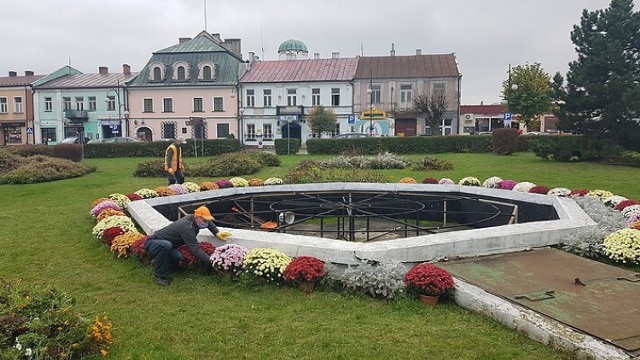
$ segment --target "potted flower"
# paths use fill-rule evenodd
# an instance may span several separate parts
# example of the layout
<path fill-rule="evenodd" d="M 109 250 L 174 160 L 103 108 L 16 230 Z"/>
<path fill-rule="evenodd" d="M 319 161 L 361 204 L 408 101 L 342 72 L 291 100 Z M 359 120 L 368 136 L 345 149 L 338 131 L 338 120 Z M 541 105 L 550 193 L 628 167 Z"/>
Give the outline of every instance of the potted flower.
<path fill-rule="evenodd" d="M 323 278 L 325 274 L 324 266 L 324 262 L 317 258 L 310 256 L 301 256 L 295 258 L 289 263 L 285 269 L 283 276 L 286 281 L 297 285 L 303 291 L 307 293 L 312 292 L 315 287 L 315 283 Z"/>
<path fill-rule="evenodd" d="M 215 269 L 228 276 L 235 276 L 243 267 L 244 260 L 248 251 L 247 247 L 235 244 L 226 244 L 216 248 L 212 255 L 210 257 L 210 261 L 214 269 Z"/>
<path fill-rule="evenodd" d="M 407 289 L 407 293 L 417 294 L 424 303 L 433 305 L 437 303 L 440 296 L 444 296 L 451 295 L 454 290 L 454 280 L 448 271 L 429 263 L 421 263 L 412 268 L 404 277 L 403 281 Z"/>
<path fill-rule="evenodd" d="M 244 259 L 243 266 L 247 274 L 261 279 L 265 282 L 279 283 L 282 279 L 284 271 L 289 263 L 292 259 L 282 252 L 274 249 L 262 248 L 254 248 L 249 251 Z"/>

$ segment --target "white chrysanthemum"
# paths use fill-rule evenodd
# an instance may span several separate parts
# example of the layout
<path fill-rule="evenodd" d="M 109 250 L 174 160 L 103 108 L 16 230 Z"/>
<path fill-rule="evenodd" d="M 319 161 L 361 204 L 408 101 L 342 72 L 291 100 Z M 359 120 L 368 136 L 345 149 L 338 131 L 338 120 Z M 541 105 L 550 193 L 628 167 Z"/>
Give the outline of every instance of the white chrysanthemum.
<path fill-rule="evenodd" d="M 568 196 L 571 192 L 571 190 L 567 188 L 558 187 L 550 190 L 549 191 L 547 194 L 548 195 L 564 197 Z"/>
<path fill-rule="evenodd" d="M 441 184 L 455 184 L 455 182 L 451 179 L 447 178 L 444 178 L 440 179 L 438 183 Z"/>
<path fill-rule="evenodd" d="M 144 199 L 146 199 L 158 197 L 158 193 L 154 190 L 146 188 L 142 188 L 134 193 L 140 196 Z"/>
<path fill-rule="evenodd" d="M 595 197 L 602 201 L 606 200 L 605 199 L 610 197 L 614 194 L 610 192 L 605 190 L 593 190 L 584 195 L 587 197 Z"/>
<path fill-rule="evenodd" d="M 115 193 L 108 196 L 109 198 L 110 199 L 120 206 L 121 209 L 126 209 L 127 204 L 130 202 L 130 199 L 125 195 L 119 193 Z"/>
<path fill-rule="evenodd" d="M 627 200 L 628 200 L 628 198 L 621 196 L 614 195 L 609 197 L 608 197 L 603 200 L 604 204 L 612 208 L 616 206 L 621 202 Z"/>
<path fill-rule="evenodd" d="M 514 186 L 512 190 L 518 192 L 528 193 L 530 189 L 536 186 L 534 183 L 528 182 L 520 182 Z"/>
<path fill-rule="evenodd" d="M 198 192 L 200 191 L 200 187 L 197 183 L 191 182 L 186 182 L 182 184 L 189 192 L 190 193 Z"/>
<path fill-rule="evenodd" d="M 603 244 L 604 253 L 611 259 L 619 262 L 636 264 L 640 263 L 640 230 L 627 228 L 622 230 L 617 231 L 605 237 Z"/>
<path fill-rule="evenodd" d="M 499 182 L 503 180 L 502 178 L 495 176 L 487 179 L 483 182 L 482 187 L 489 188 L 499 188 Z"/>
<path fill-rule="evenodd" d="M 640 205 L 630 205 L 632 206 L 628 206 L 622 210 L 622 216 L 628 219 L 632 214 L 636 213 L 640 213 Z"/>
<path fill-rule="evenodd" d="M 114 227 L 119 227 L 126 232 L 132 232 L 137 231 L 136 227 L 130 217 L 124 216 L 109 216 L 100 221 L 96 225 L 92 230 L 92 234 L 98 239 L 102 238 L 103 233 L 107 228 Z"/>
<path fill-rule="evenodd" d="M 280 178 L 270 177 L 272 178 L 269 178 L 264 181 L 264 185 L 279 185 L 283 183 L 283 180 Z"/>

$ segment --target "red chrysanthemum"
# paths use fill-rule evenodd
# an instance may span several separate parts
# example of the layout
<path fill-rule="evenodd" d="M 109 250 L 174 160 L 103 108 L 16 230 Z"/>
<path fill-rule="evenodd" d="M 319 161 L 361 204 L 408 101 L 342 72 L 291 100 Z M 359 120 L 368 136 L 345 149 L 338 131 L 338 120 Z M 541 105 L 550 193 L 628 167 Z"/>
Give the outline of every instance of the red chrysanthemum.
<path fill-rule="evenodd" d="M 142 200 L 143 198 L 139 195 L 135 193 L 129 193 L 125 195 L 128 198 L 132 201 Z"/>
<path fill-rule="evenodd" d="M 323 261 L 317 258 L 309 256 L 300 256 L 292 260 L 285 269 L 283 276 L 285 280 L 291 282 L 314 281 L 321 279 L 325 274 Z"/>
<path fill-rule="evenodd" d="M 106 229 L 105 229 L 102 235 L 101 240 L 105 243 L 109 245 L 111 245 L 112 242 L 114 238 L 125 233 L 125 232 L 122 228 L 118 227 L 110 227 Z"/>
<path fill-rule="evenodd" d="M 619 211 L 621 211 L 625 209 L 626 207 L 634 205 L 640 205 L 640 201 L 632 200 L 623 200 L 615 206 L 615 209 Z"/>
<path fill-rule="evenodd" d="M 428 178 L 424 178 L 422 182 L 424 184 L 438 184 L 439 182 L 439 180 L 435 178 L 430 177 Z"/>
<path fill-rule="evenodd" d="M 184 257 L 180 265 L 188 267 L 198 264 L 199 262 L 198 258 L 192 253 L 186 245 L 181 245 L 178 249 Z M 209 256 L 215 251 L 215 247 L 210 243 L 206 242 L 202 242 L 198 244 L 202 250 Z"/>
<path fill-rule="evenodd" d="M 550 190 L 548 187 L 540 185 L 536 185 L 529 190 L 529 193 L 533 193 L 546 195 L 549 191 Z"/>
<path fill-rule="evenodd" d="M 574 196 L 583 197 L 590 192 L 589 191 L 588 189 L 575 189 L 570 192 L 569 197 L 576 197 Z"/>
<path fill-rule="evenodd" d="M 432 264 L 426 263 L 422 263 L 412 268 L 404 277 L 403 281 L 408 290 L 415 293 L 434 296 L 440 296 L 450 294 L 454 289 L 454 281 L 451 275 L 447 271 Z"/>

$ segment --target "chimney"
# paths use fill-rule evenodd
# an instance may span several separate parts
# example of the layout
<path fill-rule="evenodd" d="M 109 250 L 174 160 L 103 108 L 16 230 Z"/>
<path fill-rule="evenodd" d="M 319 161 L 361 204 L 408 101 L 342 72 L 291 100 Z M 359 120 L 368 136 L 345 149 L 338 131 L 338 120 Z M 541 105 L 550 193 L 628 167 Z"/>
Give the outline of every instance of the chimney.
<path fill-rule="evenodd" d="M 32 71 L 30 71 L 26 70 L 25 72 L 25 76 L 34 76 L 34 72 Z"/>
<path fill-rule="evenodd" d="M 484 105 L 483 101 L 481 101 L 480 104 L 482 107 Z"/>
<path fill-rule="evenodd" d="M 225 39 L 222 45 L 229 50 L 237 55 L 237 56 L 242 57 L 241 50 L 241 39 Z"/>
<path fill-rule="evenodd" d="M 220 42 L 221 41 L 220 34 L 221 33 L 211 33 L 212 37 L 218 42 Z"/>
<path fill-rule="evenodd" d="M 333 52 L 332 53 L 332 59 L 338 59 L 339 57 L 339 52 L 335 51 Z"/>
<path fill-rule="evenodd" d="M 313 54 L 313 59 L 320 59 L 320 54 L 317 52 Z"/>
<path fill-rule="evenodd" d="M 123 75 L 125 75 L 126 76 L 131 75 L 131 69 L 130 65 L 126 64 L 124 64 L 122 65 L 123 71 Z"/>
<path fill-rule="evenodd" d="M 189 37 L 180 37 L 179 40 L 179 44 L 181 44 L 191 40 L 191 38 Z"/>
<path fill-rule="evenodd" d="M 10 78 L 11 77 L 15 77 L 17 76 L 17 72 L 15 71 L 10 71 L 8 73 Z"/>
<path fill-rule="evenodd" d="M 100 66 L 99 69 L 99 74 L 108 74 L 108 67 L 102 66 Z"/>
<path fill-rule="evenodd" d="M 422 55 L 422 49 L 416 49 L 416 55 Z"/>
<path fill-rule="evenodd" d="M 392 43 L 391 51 L 390 52 L 390 56 L 394 57 L 395 55 L 394 43 Z"/>

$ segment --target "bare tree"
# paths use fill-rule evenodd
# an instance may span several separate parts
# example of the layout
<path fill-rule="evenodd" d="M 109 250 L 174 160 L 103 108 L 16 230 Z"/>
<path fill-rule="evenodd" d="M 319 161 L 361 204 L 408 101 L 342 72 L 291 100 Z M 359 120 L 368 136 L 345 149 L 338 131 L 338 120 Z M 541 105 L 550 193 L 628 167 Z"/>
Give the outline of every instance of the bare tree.
<path fill-rule="evenodd" d="M 413 98 L 414 105 L 417 110 L 422 113 L 425 119 L 426 125 L 430 127 L 433 135 L 440 134 L 438 128 L 441 124 L 448 106 L 448 101 L 446 95 L 441 95 L 434 93 L 419 95 Z"/>

